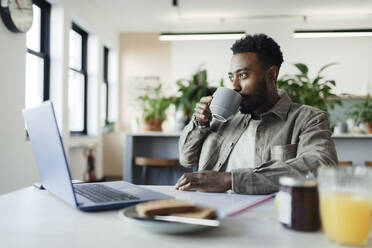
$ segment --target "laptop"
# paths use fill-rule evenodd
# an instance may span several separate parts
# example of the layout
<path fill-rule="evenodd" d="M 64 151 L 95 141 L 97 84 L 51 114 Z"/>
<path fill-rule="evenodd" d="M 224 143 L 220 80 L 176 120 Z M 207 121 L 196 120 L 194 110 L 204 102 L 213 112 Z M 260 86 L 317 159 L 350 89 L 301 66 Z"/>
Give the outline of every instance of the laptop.
<path fill-rule="evenodd" d="M 40 178 L 43 187 L 56 196 L 79 210 L 90 211 L 123 207 L 142 202 L 153 200 L 173 198 L 173 197 L 139 186 L 123 181 L 88 183 L 72 183 L 69 167 L 67 161 L 61 136 L 58 127 L 52 102 L 47 101 L 36 107 L 23 110 L 23 114 L 27 131 L 30 139 Z"/>

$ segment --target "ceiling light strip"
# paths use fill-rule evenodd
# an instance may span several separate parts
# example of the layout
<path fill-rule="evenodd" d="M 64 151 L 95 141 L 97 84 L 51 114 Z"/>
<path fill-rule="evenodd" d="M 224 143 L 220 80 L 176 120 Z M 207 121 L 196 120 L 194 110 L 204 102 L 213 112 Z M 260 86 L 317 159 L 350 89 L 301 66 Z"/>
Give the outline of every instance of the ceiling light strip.
<path fill-rule="evenodd" d="M 351 29 L 349 30 L 295 30 L 293 34 L 294 39 L 295 38 L 326 38 L 331 37 L 329 38 L 336 37 L 367 37 L 372 36 L 372 29 Z"/>
<path fill-rule="evenodd" d="M 159 39 L 159 40 L 164 41 L 178 41 L 185 40 L 183 41 L 194 40 L 236 40 L 242 38 L 245 34 L 245 32 L 230 32 L 226 33 L 164 33 L 160 34 Z"/>

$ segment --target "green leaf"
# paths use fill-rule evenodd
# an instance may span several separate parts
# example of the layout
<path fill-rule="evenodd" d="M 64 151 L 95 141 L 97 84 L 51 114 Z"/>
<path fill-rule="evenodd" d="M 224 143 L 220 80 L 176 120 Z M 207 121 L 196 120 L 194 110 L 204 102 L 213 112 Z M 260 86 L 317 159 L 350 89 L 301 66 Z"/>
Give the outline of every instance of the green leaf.
<path fill-rule="evenodd" d="M 302 74 L 307 75 L 308 71 L 308 68 L 305 64 L 301 63 L 297 63 L 295 64 L 294 64 L 297 68 Z"/>
<path fill-rule="evenodd" d="M 222 77 L 220 80 L 220 85 L 219 83 L 220 87 L 224 87 L 224 79 Z"/>
<path fill-rule="evenodd" d="M 319 81 L 323 79 L 324 77 L 319 76 L 314 79 L 312 84 L 315 85 L 319 84 Z"/>
<path fill-rule="evenodd" d="M 336 84 L 335 80 L 327 80 L 326 82 L 334 86 L 336 86 Z"/>
<path fill-rule="evenodd" d="M 309 69 L 304 63 L 298 63 L 293 65 L 302 73 L 298 74 L 286 74 L 278 79 L 278 87 L 284 89 L 288 94 L 292 100 L 292 101 L 311 106 L 327 111 L 328 109 L 332 109 L 337 103 L 338 106 L 342 104 L 340 100 L 335 100 L 335 96 L 332 92 L 332 86 L 336 86 L 336 82 L 333 80 L 329 80 L 322 76 L 317 75 L 312 81 L 308 76 Z M 332 63 L 322 67 L 321 72 L 326 68 L 336 63 Z"/>
<path fill-rule="evenodd" d="M 326 64 L 325 66 L 321 67 L 321 68 L 318 72 L 317 76 L 318 76 L 327 68 L 333 65 L 339 64 L 335 62 L 332 63 Z"/>
<path fill-rule="evenodd" d="M 177 97 L 177 100 L 172 102 L 177 106 L 182 106 L 184 114 L 188 116 L 193 112 L 196 104 L 202 96 L 212 95 L 216 89 L 216 87 L 210 87 L 207 80 L 207 70 L 202 70 L 195 73 L 191 76 L 191 80 L 189 80 L 187 85 L 183 84 L 181 85 L 182 80 L 177 80 L 177 84 L 179 87 L 178 92 L 182 95 L 179 97 Z M 223 77 L 220 81 L 220 86 L 224 86 Z"/>
<path fill-rule="evenodd" d="M 199 83 L 205 86 L 207 86 L 207 72 L 206 70 L 202 70 L 199 75 L 200 79 L 199 77 Z"/>
<path fill-rule="evenodd" d="M 347 116 L 354 119 L 357 124 L 359 124 L 362 122 L 372 122 L 372 103 L 371 99 L 369 95 L 367 95 L 367 96 L 363 101 L 363 102 L 353 104 L 350 108 L 351 109 L 347 112 Z"/>
<path fill-rule="evenodd" d="M 162 87 L 162 84 L 157 85 L 159 86 L 153 87 L 149 87 L 145 89 L 145 93 L 144 95 L 137 98 L 141 101 L 143 110 L 143 118 L 147 120 L 151 118 L 161 119 L 162 120 L 166 119 L 166 111 L 172 102 L 176 102 L 178 105 L 179 101 L 178 98 L 172 97 L 173 98 L 168 98 L 163 96 L 161 91 Z M 177 84 L 182 85 L 181 81 L 178 81 Z"/>

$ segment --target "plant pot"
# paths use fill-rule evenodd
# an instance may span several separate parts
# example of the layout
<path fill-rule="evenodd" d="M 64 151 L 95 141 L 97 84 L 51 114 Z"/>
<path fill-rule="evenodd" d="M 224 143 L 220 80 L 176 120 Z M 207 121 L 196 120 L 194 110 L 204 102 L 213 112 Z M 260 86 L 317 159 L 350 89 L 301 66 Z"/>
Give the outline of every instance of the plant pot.
<path fill-rule="evenodd" d="M 372 134 L 372 122 L 366 122 L 364 123 L 366 127 L 366 133 L 368 134 Z"/>
<path fill-rule="evenodd" d="M 164 120 L 151 118 L 147 120 L 145 119 L 144 118 L 143 125 L 143 131 L 162 131 L 162 123 L 163 121 Z"/>

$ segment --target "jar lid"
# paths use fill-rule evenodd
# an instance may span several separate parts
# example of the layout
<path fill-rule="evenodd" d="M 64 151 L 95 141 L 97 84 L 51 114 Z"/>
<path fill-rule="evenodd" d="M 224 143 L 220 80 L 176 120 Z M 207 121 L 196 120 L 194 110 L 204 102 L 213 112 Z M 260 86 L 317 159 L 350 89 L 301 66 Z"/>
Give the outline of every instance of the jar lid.
<path fill-rule="evenodd" d="M 309 179 L 297 177 L 285 176 L 283 176 L 279 178 L 279 183 L 281 186 L 298 187 L 316 187 L 317 185 L 317 181 L 314 179 Z"/>

